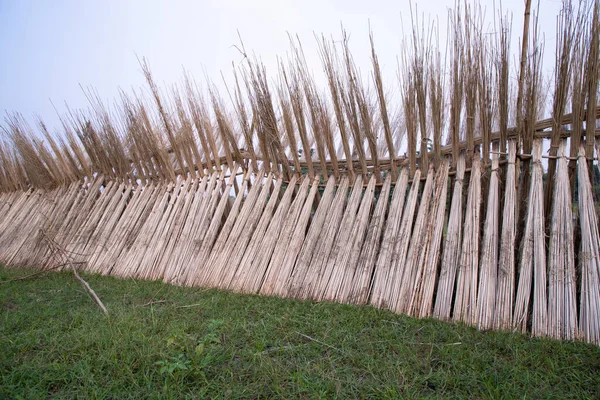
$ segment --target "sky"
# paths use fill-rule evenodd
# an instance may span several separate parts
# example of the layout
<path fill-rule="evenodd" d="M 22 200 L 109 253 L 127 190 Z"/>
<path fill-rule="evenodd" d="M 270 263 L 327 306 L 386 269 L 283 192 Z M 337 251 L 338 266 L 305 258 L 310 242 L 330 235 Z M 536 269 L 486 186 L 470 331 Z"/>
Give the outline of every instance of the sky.
<path fill-rule="evenodd" d="M 60 127 L 52 102 L 61 113 L 65 111 L 65 102 L 73 109 L 86 108 L 88 103 L 80 87 L 93 87 L 108 105 L 119 96 L 119 88 L 127 90 L 145 85 L 138 58 L 146 58 L 157 82 L 163 87 L 181 82 L 183 67 L 201 82 L 206 76 L 221 85 L 221 72 L 230 83 L 232 63 L 239 64 L 243 58 L 234 46 L 240 43 L 238 31 L 248 52 L 260 57 L 272 79 L 276 74 L 277 57 L 285 57 L 289 47 L 289 35 L 296 35 L 301 39 L 309 67 L 319 76 L 321 69 L 314 33 L 339 40 L 341 23 L 350 36 L 350 44 L 357 66 L 365 70 L 370 69 L 369 26 L 372 30 L 386 86 L 396 85 L 397 56 L 401 53 L 403 33 L 408 33 L 410 26 L 410 5 L 409 1 L 319 0 L 291 1 L 255 0 L 190 1 L 176 0 L 54 0 L 0 0 L 0 113 L 19 111 L 28 119 L 39 114 L 52 129 Z M 556 19 L 561 4 L 560 0 L 540 0 L 540 24 L 546 40 L 545 68 L 552 70 Z M 440 47 L 445 45 L 447 15 L 455 0 L 412 1 L 420 16 L 440 24 Z M 512 14 L 512 52 L 518 51 L 522 29 L 524 0 L 504 0 L 501 6 Z M 500 3 L 481 0 L 489 18 Z"/>

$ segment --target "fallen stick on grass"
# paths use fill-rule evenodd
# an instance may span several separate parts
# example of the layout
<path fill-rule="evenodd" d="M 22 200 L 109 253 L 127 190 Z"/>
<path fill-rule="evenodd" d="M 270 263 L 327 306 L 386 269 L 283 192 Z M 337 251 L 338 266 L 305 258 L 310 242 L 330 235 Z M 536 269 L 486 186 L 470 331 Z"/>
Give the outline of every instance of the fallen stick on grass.
<path fill-rule="evenodd" d="M 76 269 L 72 263 L 69 263 L 70 266 L 75 276 L 80 282 L 88 291 L 94 300 L 106 315 L 108 315 L 108 311 L 100 299 L 95 292 L 91 287 L 84 279 L 80 277 Z"/>
<path fill-rule="evenodd" d="M 160 304 L 165 303 L 168 301 L 166 300 L 160 300 L 156 301 L 151 301 L 146 303 L 139 306 L 137 307 L 141 307 L 150 306 L 156 304 Z"/>
<path fill-rule="evenodd" d="M 188 308 L 195 307 L 203 305 L 203 303 L 199 303 L 195 304 L 185 305 L 174 307 L 178 309 L 183 308 Z"/>
<path fill-rule="evenodd" d="M 78 281 L 82 284 L 92 297 L 93 299 L 106 315 L 108 315 L 108 311 L 100 299 L 95 292 L 91 287 L 84 279 L 80 277 L 75 267 L 75 264 L 72 260 L 69 253 L 58 243 L 47 235 L 44 230 L 40 229 L 40 235 L 42 235 L 42 239 L 46 241 L 51 254 L 53 256 L 60 257 L 58 258 L 66 261 L 61 264 L 63 265 L 67 265 L 70 267 Z"/>
<path fill-rule="evenodd" d="M 346 353 L 345 352 L 338 348 L 333 346 L 314 338 L 304 334 L 296 331 L 297 334 L 311 341 L 313 341 L 326 347 L 333 349 L 342 353 Z"/>

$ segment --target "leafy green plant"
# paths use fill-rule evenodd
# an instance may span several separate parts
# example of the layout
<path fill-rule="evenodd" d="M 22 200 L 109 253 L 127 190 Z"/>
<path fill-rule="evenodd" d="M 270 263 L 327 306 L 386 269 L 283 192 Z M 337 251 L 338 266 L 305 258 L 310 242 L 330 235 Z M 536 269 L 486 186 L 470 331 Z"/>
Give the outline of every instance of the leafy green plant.
<path fill-rule="evenodd" d="M 210 364 L 213 359 L 214 346 L 221 344 L 221 340 L 218 331 L 223 323 L 223 320 L 211 320 L 208 326 L 206 334 L 199 339 L 191 335 L 181 332 L 174 334 L 167 339 L 167 347 L 172 350 L 175 354 L 166 359 L 158 361 L 154 364 L 160 367 L 159 372 L 163 375 L 173 378 L 184 378 L 190 375 L 205 378 L 204 369 Z"/>
<path fill-rule="evenodd" d="M 172 357 L 168 360 L 161 360 L 155 363 L 160 366 L 160 374 L 165 375 L 174 376 L 176 371 L 182 371 L 189 370 L 191 363 L 189 359 L 186 359 L 184 354 L 179 354 L 178 356 Z"/>

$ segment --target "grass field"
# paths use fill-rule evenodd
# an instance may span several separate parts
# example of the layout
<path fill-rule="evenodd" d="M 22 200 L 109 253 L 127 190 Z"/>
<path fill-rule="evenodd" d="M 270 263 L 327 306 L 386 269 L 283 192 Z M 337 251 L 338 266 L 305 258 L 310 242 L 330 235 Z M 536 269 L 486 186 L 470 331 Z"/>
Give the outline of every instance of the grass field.
<path fill-rule="evenodd" d="M 108 308 L 110 316 L 106 317 L 70 273 L 47 273 L 31 279 L 0 284 L 0 398 L 302 398 L 393 398 L 452 397 L 475 398 L 597 398 L 600 394 L 600 348 L 582 343 L 565 343 L 541 339 L 532 340 L 520 334 L 476 331 L 468 326 L 408 318 L 372 308 L 241 295 L 213 290 L 174 287 L 155 282 L 144 282 L 93 276 L 85 276 Z M 0 268 L 0 281 L 13 279 L 32 271 Z"/>

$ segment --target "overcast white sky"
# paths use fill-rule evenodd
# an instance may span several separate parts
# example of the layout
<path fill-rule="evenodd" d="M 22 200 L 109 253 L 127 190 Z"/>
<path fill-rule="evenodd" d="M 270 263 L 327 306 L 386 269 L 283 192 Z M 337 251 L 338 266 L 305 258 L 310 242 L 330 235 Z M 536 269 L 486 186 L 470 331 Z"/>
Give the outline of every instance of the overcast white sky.
<path fill-rule="evenodd" d="M 340 38 L 340 22 L 350 35 L 350 42 L 357 65 L 364 69 L 370 68 L 368 37 L 369 20 L 375 36 L 375 42 L 387 85 L 395 85 L 396 57 L 401 52 L 402 20 L 406 31 L 410 26 L 409 1 L 329 0 L 281 1 L 262 0 L 256 1 L 230 0 L 219 1 L 147 0 L 58 0 L 54 1 L 0 0 L 0 111 L 20 111 L 29 119 L 36 112 L 53 127 L 59 127 L 50 99 L 64 112 L 64 101 L 74 108 L 86 107 L 87 103 L 78 85 L 95 87 L 104 101 L 117 98 L 119 87 L 126 89 L 142 86 L 144 82 L 136 56 L 146 57 L 157 81 L 162 85 L 180 82 L 183 66 L 201 81 L 205 75 L 216 81 L 220 80 L 220 71 L 230 78 L 231 62 L 240 62 L 241 56 L 232 46 L 238 42 L 237 30 L 241 33 L 246 49 L 261 57 L 274 78 L 276 57 L 285 55 L 289 45 L 287 33 L 297 34 L 302 41 L 310 69 L 320 73 L 321 67 L 312 32 Z M 560 0 L 540 0 L 540 24 L 546 35 L 545 68 L 552 68 L 556 18 L 561 4 Z M 440 42 L 445 42 L 447 12 L 454 4 L 454 0 L 413 1 L 425 18 L 438 19 L 440 23 Z M 513 51 L 517 50 L 522 28 L 524 0 L 503 0 L 503 8 L 513 13 Z M 492 13 L 494 2 L 482 1 L 488 15 Z"/>

